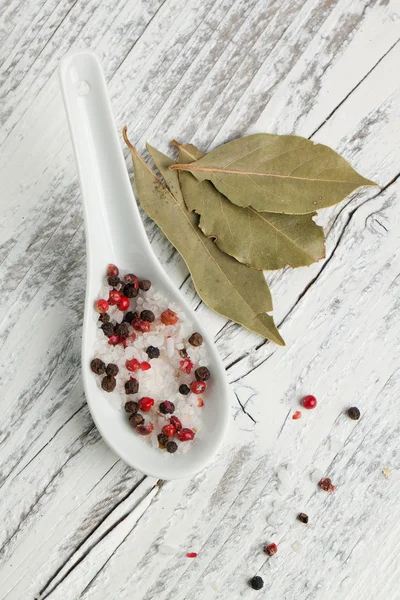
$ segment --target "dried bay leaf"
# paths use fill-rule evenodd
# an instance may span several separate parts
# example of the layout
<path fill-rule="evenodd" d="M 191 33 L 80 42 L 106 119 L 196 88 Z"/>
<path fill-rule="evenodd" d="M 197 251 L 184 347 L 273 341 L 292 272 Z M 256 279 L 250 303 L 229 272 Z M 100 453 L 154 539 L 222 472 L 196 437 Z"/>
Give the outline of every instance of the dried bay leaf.
<path fill-rule="evenodd" d="M 169 189 L 182 206 L 184 202 L 177 172 L 169 170 L 169 167 L 174 164 L 174 161 L 169 157 L 157 150 L 149 144 L 146 144 L 146 148 L 156 166 L 166 182 Z"/>
<path fill-rule="evenodd" d="M 280 345 L 285 345 L 271 316 L 265 313 L 272 310 L 272 300 L 269 288 L 262 272 L 252 270 L 219 250 L 212 240 L 207 238 L 197 226 L 198 217 L 187 210 L 182 200 L 176 197 L 165 187 L 130 144 L 124 129 L 124 138 L 131 150 L 134 170 L 135 184 L 139 200 L 144 210 L 159 226 L 184 259 L 190 272 L 196 289 L 202 300 L 216 312 L 246 327 L 252 331 Z M 156 156 L 159 170 L 163 175 L 168 164 L 168 157 L 163 157 L 162 161 Z M 175 183 L 179 183 L 177 173 Z"/>
<path fill-rule="evenodd" d="M 307 266 L 317 261 L 325 256 L 325 238 L 323 229 L 313 221 L 314 212 L 304 215 L 289 215 L 254 211 L 253 207 L 243 208 L 232 203 L 208 181 L 199 181 L 187 171 L 180 171 L 180 178 L 183 195 L 188 209 L 200 215 L 199 225 L 206 236 L 215 238 L 215 242 L 222 251 L 229 254 L 238 260 L 256 269 L 272 270 L 282 268 L 288 265 L 294 267 Z M 183 145 L 173 142 L 179 149 L 179 162 L 183 164 L 190 163 L 201 158 L 204 154 L 192 145 L 187 144 Z"/>
<path fill-rule="evenodd" d="M 260 212 L 270 212 L 288 214 L 306 214 L 338 203 L 359 187 L 377 185 L 356 172 L 345 159 L 328 147 L 298 136 L 289 135 L 255 134 L 223 144 L 193 163 L 172 165 L 171 169 L 190 171 L 199 181 L 210 180 L 218 190 L 236 204 L 243 207 L 251 206 Z"/>

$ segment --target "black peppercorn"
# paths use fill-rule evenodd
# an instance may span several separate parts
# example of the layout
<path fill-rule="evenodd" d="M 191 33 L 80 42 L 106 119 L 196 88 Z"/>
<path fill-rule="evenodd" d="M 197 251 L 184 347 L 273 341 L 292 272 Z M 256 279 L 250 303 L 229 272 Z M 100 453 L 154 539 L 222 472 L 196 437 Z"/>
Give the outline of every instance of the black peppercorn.
<path fill-rule="evenodd" d="M 108 313 L 103 313 L 99 315 L 98 321 L 100 321 L 102 323 L 108 323 L 110 320 L 110 315 L 109 317 Z"/>
<path fill-rule="evenodd" d="M 133 320 L 137 318 L 139 313 L 130 311 L 126 313 L 123 319 L 124 322 L 131 324 Z"/>
<path fill-rule="evenodd" d="M 115 377 L 108 375 L 106 375 L 102 380 L 101 385 L 103 390 L 107 392 L 111 392 L 115 389 L 116 385 L 116 381 Z"/>
<path fill-rule="evenodd" d="M 158 358 L 160 355 L 160 350 L 157 348 L 153 346 L 149 346 L 146 350 L 147 356 L 148 354 L 149 359 Z"/>
<path fill-rule="evenodd" d="M 157 437 L 158 441 L 161 446 L 165 446 L 169 439 L 167 435 L 163 433 L 160 433 Z"/>
<path fill-rule="evenodd" d="M 151 286 L 151 282 L 148 280 L 141 280 L 139 284 L 140 289 L 144 291 L 148 291 L 149 290 Z"/>
<path fill-rule="evenodd" d="M 114 287 L 118 286 L 120 282 L 120 278 L 116 275 L 109 275 L 107 279 L 108 285 Z"/>
<path fill-rule="evenodd" d="M 348 409 L 347 413 L 349 417 L 353 420 L 358 420 L 360 417 L 360 410 L 356 407 L 352 407 Z"/>
<path fill-rule="evenodd" d="M 200 333 L 196 332 L 194 332 L 187 341 L 193 346 L 198 346 L 202 345 L 203 341 L 203 339 Z"/>
<path fill-rule="evenodd" d="M 162 402 L 161 402 L 159 406 L 159 411 L 163 414 L 172 414 L 175 410 L 175 405 L 171 402 L 167 400 Z"/>
<path fill-rule="evenodd" d="M 129 422 L 132 427 L 136 427 L 144 423 L 144 418 L 141 414 L 137 413 L 133 413 L 135 414 L 130 414 L 129 418 Z"/>
<path fill-rule="evenodd" d="M 203 366 L 195 370 L 195 376 L 198 381 L 207 381 L 210 377 L 210 372 L 208 368 Z"/>
<path fill-rule="evenodd" d="M 128 273 L 123 277 L 123 281 L 126 283 L 132 283 L 138 285 L 138 277 L 132 273 Z"/>
<path fill-rule="evenodd" d="M 188 395 L 190 392 L 190 388 L 185 384 L 181 384 L 179 387 L 179 392 L 184 395 Z"/>
<path fill-rule="evenodd" d="M 123 293 L 125 296 L 129 298 L 133 298 L 137 296 L 138 294 L 138 290 L 133 283 L 127 283 L 123 288 Z"/>
<path fill-rule="evenodd" d="M 139 388 L 139 382 L 134 378 L 132 378 L 125 383 L 125 390 L 126 394 L 134 394 L 138 392 Z"/>
<path fill-rule="evenodd" d="M 114 377 L 118 374 L 119 370 L 118 366 L 112 363 L 109 363 L 106 368 L 106 374 Z"/>
<path fill-rule="evenodd" d="M 108 337 L 112 337 L 110 336 L 114 335 L 114 326 L 113 324 L 108 322 L 109 323 L 105 323 L 101 326 L 101 330 L 102 328 L 104 334 Z"/>
<path fill-rule="evenodd" d="M 155 317 L 153 312 L 149 310 L 143 310 L 140 314 L 140 318 L 144 321 L 150 322 L 150 323 L 154 322 Z"/>
<path fill-rule="evenodd" d="M 299 513 L 298 517 L 297 517 L 299 521 L 305 524 L 307 524 L 309 520 L 309 516 L 304 513 Z"/>
<path fill-rule="evenodd" d="M 105 363 L 101 360 L 97 358 L 96 358 L 91 361 L 91 369 L 94 373 L 98 375 L 102 375 L 105 371 Z"/>
<path fill-rule="evenodd" d="M 131 413 L 133 414 L 138 412 L 139 408 L 139 407 L 138 403 L 132 400 L 128 400 L 125 404 L 125 410 L 127 413 Z"/>
<path fill-rule="evenodd" d="M 250 584 L 253 590 L 260 590 L 264 586 L 264 582 L 262 578 L 259 576 L 255 576 L 250 580 Z"/>
<path fill-rule="evenodd" d="M 168 441 L 166 444 L 166 448 L 167 452 L 171 453 L 175 453 L 176 452 L 178 448 L 177 444 L 173 441 Z"/>
<path fill-rule="evenodd" d="M 129 332 L 129 327 L 127 323 L 125 322 L 124 322 L 117 324 L 115 327 L 115 334 L 119 336 L 120 337 L 125 338 L 128 336 Z"/>

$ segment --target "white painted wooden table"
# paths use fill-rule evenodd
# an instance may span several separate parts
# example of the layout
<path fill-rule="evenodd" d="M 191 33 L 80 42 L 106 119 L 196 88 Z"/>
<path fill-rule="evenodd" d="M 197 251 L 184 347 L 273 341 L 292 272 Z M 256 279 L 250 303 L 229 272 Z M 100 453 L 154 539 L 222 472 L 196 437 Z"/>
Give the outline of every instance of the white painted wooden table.
<path fill-rule="evenodd" d="M 1 528 L 0 597 L 9 600 L 90 600 L 180 600 L 254 598 L 298 600 L 394 600 L 400 597 L 400 531 L 399 428 L 400 265 L 399 258 L 400 207 L 398 198 L 400 107 L 400 5 L 398 0 L 103 0 L 2 0 L 0 22 L 1 105 L 0 118 L 1 394 Z M 199 312 L 215 338 L 232 386 L 232 425 L 229 438 L 216 463 L 191 481 L 168 482 L 162 486 L 125 466 L 102 442 L 87 411 L 80 375 L 80 346 L 85 274 L 85 255 L 81 205 L 74 160 L 55 71 L 61 56 L 76 46 L 94 48 L 103 59 L 119 130 L 126 122 L 133 142 L 142 150 L 146 140 L 166 152 L 173 137 L 205 149 L 250 130 L 304 135 L 339 150 L 362 174 L 378 181 L 383 190 L 366 189 L 320 215 L 327 233 L 327 259 L 309 268 L 268 274 L 275 301 L 275 315 L 288 346 L 282 350 L 212 313 L 198 300 L 182 260 L 148 219 L 145 224 L 153 245 L 167 272 Z M 318 396 L 318 409 L 293 422 L 290 415 L 306 392 Z M 333 496 L 319 491 L 309 476 L 318 468 L 338 485 Z M 246 581 L 255 574 L 263 575 L 265 586 L 261 593 L 251 590 Z M 280 545 L 277 557 L 268 560 L 261 547 L 270 540 Z M 359 407 L 363 417 L 355 423 L 342 413 L 351 404 Z M 309 513 L 311 529 L 295 521 L 299 511 Z M 188 550 L 198 552 L 196 560 L 185 558 Z"/>

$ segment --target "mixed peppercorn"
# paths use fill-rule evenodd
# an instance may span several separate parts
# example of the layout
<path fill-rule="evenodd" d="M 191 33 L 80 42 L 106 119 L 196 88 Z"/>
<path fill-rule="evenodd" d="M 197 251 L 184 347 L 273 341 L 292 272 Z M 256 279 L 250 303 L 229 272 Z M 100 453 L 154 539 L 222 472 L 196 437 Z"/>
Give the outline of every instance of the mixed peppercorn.
<path fill-rule="evenodd" d="M 359 409 L 356 407 L 352 407 L 347 410 L 347 413 L 351 420 L 357 420 L 359 419 L 361 414 Z"/>
<path fill-rule="evenodd" d="M 264 584 L 264 583 L 263 579 L 259 576 L 255 576 L 250 580 L 250 584 L 253 590 L 259 590 L 263 588 Z"/>
<path fill-rule="evenodd" d="M 151 281 L 141 280 L 135 275 L 130 273 L 121 278 L 118 267 L 110 263 L 107 270 L 107 284 L 112 287 L 107 298 L 97 299 L 94 306 L 99 315 L 100 326 L 110 345 L 121 345 L 126 347 L 129 341 L 134 341 L 139 333 L 150 332 L 156 318 L 152 310 L 144 309 L 139 313 L 131 309 L 131 300 L 138 296 L 140 290 L 146 293 L 151 287 Z M 132 375 L 124 384 L 126 397 L 125 410 L 130 424 L 138 434 L 145 436 L 151 434 L 154 429 L 153 423 L 146 421 L 145 413 L 155 413 L 165 416 L 166 422 L 157 438 L 160 447 L 170 453 L 176 452 L 178 448 L 174 438 L 181 442 L 193 440 L 195 436 L 195 431 L 183 426 L 179 418 L 174 415 L 175 405 L 169 399 L 161 402 L 156 410 L 154 399 L 146 396 L 132 400 L 131 396 L 139 393 L 140 387 L 139 380 Z M 91 369 L 97 375 L 102 376 L 101 386 L 104 391 L 113 392 L 116 387 L 119 369 L 117 365 L 111 363 L 107 365 L 98 357 L 91 361 Z M 207 382 L 210 378 L 210 370 L 203 365 L 194 370 L 194 380 L 188 385 L 182 382 L 179 386 L 179 393 L 183 395 L 193 394 L 200 395 L 206 390 Z M 180 372 L 187 374 L 193 373 L 194 365 L 185 348 L 177 350 L 180 357 Z M 150 370 L 151 363 L 132 358 L 125 361 L 126 369 L 132 373 Z M 161 313 L 159 320 L 165 326 L 176 325 L 180 319 L 172 309 L 168 308 Z M 149 361 L 160 359 L 160 348 L 150 344 L 145 350 Z M 189 345 L 196 347 L 202 345 L 203 339 L 200 333 L 194 331 L 187 340 Z M 120 322 L 114 323 L 108 313 L 111 305 L 123 314 Z M 199 396 L 197 404 L 200 408 L 205 403 Z"/>
<path fill-rule="evenodd" d="M 304 513 L 299 513 L 297 518 L 298 518 L 299 521 L 305 524 L 307 524 L 309 520 L 309 516 Z"/>
<path fill-rule="evenodd" d="M 312 395 L 305 395 L 300 402 L 300 404 L 304 409 L 311 410 L 317 407 L 317 399 Z M 329 477 L 323 477 L 318 482 L 319 488 L 325 492 L 332 493 L 335 491 L 335 486 Z M 249 585 L 255 590 L 260 590 L 264 585 L 263 579 L 259 576 L 254 576 L 249 581 Z M 361 415 L 360 410 L 356 407 L 351 407 L 346 410 L 346 413 L 349 418 L 353 420 L 358 420 Z M 277 545 L 275 543 L 271 543 L 263 547 L 264 553 L 271 557 L 277 553 L 278 549 Z M 309 516 L 302 512 L 297 515 L 298 521 L 306 525 L 309 523 Z M 296 420 L 300 419 L 302 415 L 301 411 L 297 410 L 292 414 L 292 420 Z M 198 368 L 195 373 L 196 375 L 199 370 L 202 373 Z M 202 379 L 202 377 L 197 377 L 197 379 Z"/>
<path fill-rule="evenodd" d="M 122 295 L 118 297 L 110 293 L 109 301 L 101 300 L 96 301 L 96 309 L 100 313 L 99 320 L 102 324 L 101 328 L 109 340 L 113 335 L 122 338 L 129 336 L 129 323 L 138 331 L 150 331 L 150 325 L 156 319 L 151 310 L 143 310 L 139 317 L 137 313 L 130 311 L 126 313 L 121 324 L 111 325 L 109 316 L 106 312 L 109 304 L 116 304 L 120 310 L 125 304 L 121 300 Z M 196 432 L 188 428 L 183 427 L 179 418 L 174 415 L 175 405 L 167 399 L 158 405 L 158 412 L 163 415 L 172 415 L 168 420 L 157 437 L 159 448 L 164 449 L 169 453 L 177 452 L 178 446 L 174 438 L 181 442 L 193 440 Z M 127 399 L 125 409 L 129 417 L 129 422 L 140 435 L 149 435 L 154 429 L 153 423 L 145 423 L 145 418 L 138 412 L 147 413 L 154 408 L 154 399 L 147 397 L 142 397 L 138 401 Z M 111 363 L 106 366 L 102 360 L 96 358 L 91 363 L 92 371 L 98 375 L 105 375 L 102 381 L 102 387 L 107 391 L 111 391 L 115 388 L 116 382 L 115 378 L 118 373 L 118 366 Z M 201 366 L 194 370 L 195 379 L 189 386 L 183 383 L 179 385 L 179 393 L 185 396 L 191 392 L 195 394 L 202 394 L 206 388 L 206 383 L 210 378 L 210 372 L 207 367 Z M 128 283 L 124 284 L 123 294 L 128 298 L 137 296 L 138 289 L 145 290 L 150 289 L 150 281 L 138 281 L 138 288 L 133 280 Z M 190 375 L 194 366 L 185 348 L 178 350 L 181 359 L 180 364 L 180 371 Z M 178 316 L 170 308 L 161 313 L 160 321 L 165 325 L 174 325 L 179 321 Z M 126 362 L 127 369 L 133 372 L 150 368 L 150 364 L 132 359 Z M 317 402 L 315 396 L 307 395 L 301 401 L 302 407 L 309 411 L 317 407 Z M 326 477 L 321 479 L 318 484 L 321 490 L 330 493 L 334 492 L 335 488 L 330 478 Z M 138 393 L 139 387 L 137 379 L 131 378 L 125 385 L 127 394 Z M 264 582 L 260 576 L 254 576 L 248 581 L 253 590 L 259 590 L 263 588 Z M 188 343 L 194 347 L 199 346 L 204 342 L 200 333 L 195 332 L 188 339 Z M 160 349 L 149 345 L 145 351 L 150 360 L 160 358 Z M 263 547 L 264 553 L 271 557 L 277 553 L 278 547 L 274 542 Z M 356 407 L 350 407 L 346 412 L 350 419 L 357 421 L 360 417 L 360 410 Z M 116 287 L 121 285 L 118 274 L 113 273 L 108 276 L 108 284 Z M 307 514 L 301 512 L 297 516 L 298 521 L 304 524 L 308 524 L 309 518 Z M 301 411 L 296 411 L 292 416 L 293 421 L 302 417 Z M 197 553 L 187 553 L 190 558 L 196 557 Z M 202 406 L 203 402 L 200 397 L 198 406 Z M 126 289 L 128 285 L 133 287 L 134 293 L 130 287 Z"/>

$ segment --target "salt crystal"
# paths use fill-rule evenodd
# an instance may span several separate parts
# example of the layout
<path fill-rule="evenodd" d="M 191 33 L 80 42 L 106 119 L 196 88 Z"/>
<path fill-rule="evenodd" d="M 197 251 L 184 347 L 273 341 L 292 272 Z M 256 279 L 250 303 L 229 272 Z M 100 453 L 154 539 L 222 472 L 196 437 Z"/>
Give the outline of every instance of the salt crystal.
<path fill-rule="evenodd" d="M 142 337 L 138 337 L 134 344 L 134 346 L 135 348 L 141 350 L 143 348 L 144 344 L 144 339 Z"/>
<path fill-rule="evenodd" d="M 281 520 L 276 512 L 274 512 L 270 514 L 267 520 L 268 524 L 272 526 L 274 526 L 278 525 L 281 521 Z"/>
<path fill-rule="evenodd" d="M 329 438 L 330 450 L 333 452 L 338 453 L 342 451 L 344 446 L 344 443 L 340 440 L 339 439 L 332 436 Z"/>
<path fill-rule="evenodd" d="M 286 508 L 286 505 L 284 501 L 280 499 L 277 499 L 273 501 L 273 506 L 275 510 L 282 510 Z"/>
<path fill-rule="evenodd" d="M 317 483 L 323 478 L 324 474 L 321 470 L 317 468 L 310 474 L 310 478 L 313 483 Z"/>
<path fill-rule="evenodd" d="M 280 469 L 277 473 L 278 478 L 281 483 L 288 486 L 291 482 L 291 475 L 285 470 L 287 469 Z"/>
<path fill-rule="evenodd" d="M 170 337 L 171 338 L 167 338 L 166 347 L 168 356 L 173 356 L 174 352 L 174 347 L 175 343 L 174 338 Z"/>
<path fill-rule="evenodd" d="M 125 360 L 129 360 L 133 358 L 135 353 L 135 347 L 133 346 L 128 346 L 125 351 Z"/>
<path fill-rule="evenodd" d="M 277 489 L 278 493 L 282 496 L 286 496 L 289 492 L 289 488 L 287 485 L 281 484 L 277 487 Z"/>
<path fill-rule="evenodd" d="M 161 544 L 159 545 L 158 545 L 157 549 L 160 554 L 167 555 L 175 555 L 178 551 L 178 549 L 174 547 L 170 546 L 166 544 Z"/>
<path fill-rule="evenodd" d="M 296 552 L 301 552 L 303 548 L 303 547 L 301 543 L 302 542 L 296 541 L 292 543 L 292 549 Z"/>
<path fill-rule="evenodd" d="M 217 593 L 222 593 L 223 590 L 221 586 L 215 581 L 209 581 L 209 584 L 212 589 Z"/>

